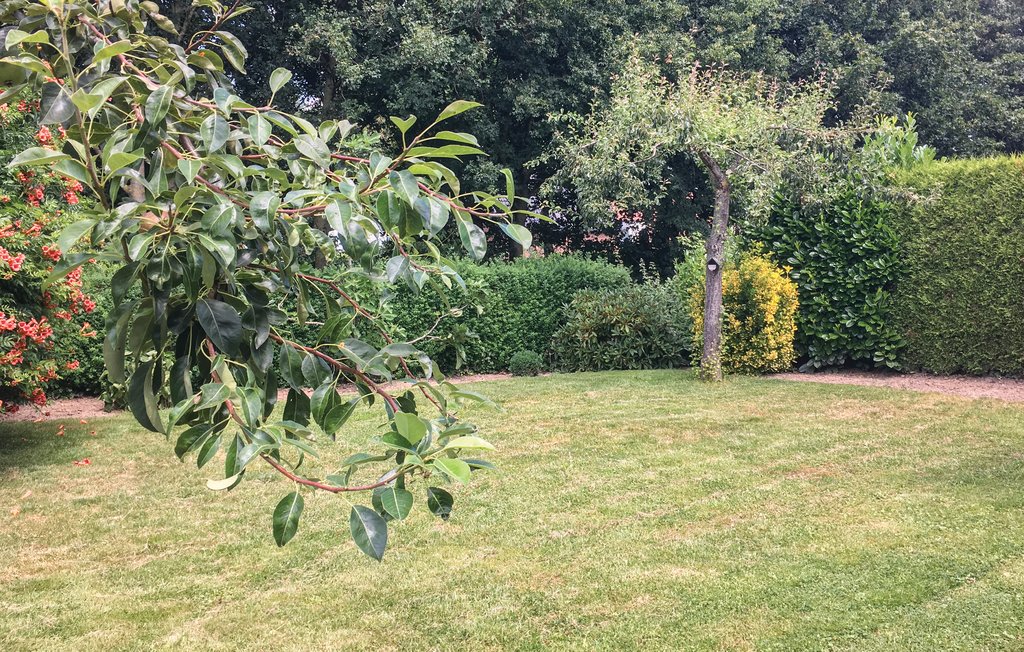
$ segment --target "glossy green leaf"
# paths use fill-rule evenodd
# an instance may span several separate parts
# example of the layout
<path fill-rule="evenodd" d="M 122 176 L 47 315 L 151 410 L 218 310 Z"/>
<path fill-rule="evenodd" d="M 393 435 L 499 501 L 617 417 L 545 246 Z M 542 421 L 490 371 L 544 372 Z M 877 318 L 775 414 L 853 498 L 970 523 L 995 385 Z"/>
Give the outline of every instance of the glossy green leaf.
<path fill-rule="evenodd" d="M 411 445 L 415 446 L 427 433 L 427 426 L 421 418 L 416 415 L 403 412 L 399 412 L 394 415 L 394 422 L 397 430 Z"/>
<path fill-rule="evenodd" d="M 241 338 L 241 318 L 237 311 L 230 305 L 218 300 L 203 299 L 196 303 L 196 313 L 202 328 L 218 350 L 232 355 L 237 353 Z"/>
<path fill-rule="evenodd" d="M 278 546 L 284 546 L 295 536 L 304 506 L 304 501 L 299 491 L 293 491 L 285 496 L 278 504 L 273 513 L 273 533 L 275 541 Z"/>
<path fill-rule="evenodd" d="M 427 487 L 427 501 L 428 509 L 435 515 L 439 517 L 443 520 L 448 520 L 452 511 L 454 500 L 451 494 L 443 488 L 435 487 Z"/>
<path fill-rule="evenodd" d="M 384 510 L 396 520 L 402 520 L 408 516 L 413 504 L 413 495 L 408 491 L 393 484 L 382 488 L 380 494 L 380 500 Z"/>
<path fill-rule="evenodd" d="M 469 483 L 471 475 L 471 469 L 463 460 L 452 458 L 444 458 L 435 460 L 433 464 L 435 468 L 451 478 L 463 483 Z"/>
<path fill-rule="evenodd" d="M 292 79 L 292 72 L 284 68 L 279 67 L 271 73 L 269 83 L 272 93 L 276 93 Z"/>
<path fill-rule="evenodd" d="M 367 555 L 378 561 L 382 559 L 386 548 L 387 540 L 387 523 L 377 512 L 363 505 L 354 505 L 350 514 L 350 531 L 354 541 L 359 549 Z"/>

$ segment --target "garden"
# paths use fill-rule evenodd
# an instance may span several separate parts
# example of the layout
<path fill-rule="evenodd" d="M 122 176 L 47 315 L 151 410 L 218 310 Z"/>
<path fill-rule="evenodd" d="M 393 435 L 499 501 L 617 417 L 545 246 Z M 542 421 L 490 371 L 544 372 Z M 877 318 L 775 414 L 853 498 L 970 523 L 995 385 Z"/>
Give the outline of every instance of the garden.
<path fill-rule="evenodd" d="M 0 511 L 4 519 L 0 638 L 4 649 L 179 649 L 1016 650 L 1024 647 L 1024 162 L 1017 124 L 1024 116 L 1024 22 L 1001 7 L 864 7 L 842 2 L 834 15 L 780 3 L 772 12 L 679 2 L 532 5 L 522 14 L 497 3 L 366 2 L 356 8 L 301 1 L 10 0 L 0 3 Z"/>

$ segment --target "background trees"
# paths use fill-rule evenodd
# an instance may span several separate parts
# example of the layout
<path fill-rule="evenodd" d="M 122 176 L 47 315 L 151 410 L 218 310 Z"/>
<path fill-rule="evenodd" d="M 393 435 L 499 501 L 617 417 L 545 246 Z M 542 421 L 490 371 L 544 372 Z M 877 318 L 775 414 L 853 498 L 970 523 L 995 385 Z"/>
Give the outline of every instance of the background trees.
<path fill-rule="evenodd" d="M 456 97 L 480 101 L 485 109 L 465 117 L 460 126 L 476 134 L 490 158 L 468 162 L 459 172 L 477 187 L 491 187 L 497 168 L 509 167 L 523 196 L 536 197 L 542 184 L 558 171 L 556 163 L 542 156 L 555 130 L 549 115 L 587 112 L 592 103 L 606 101 L 611 88 L 610 75 L 622 59 L 624 42 L 635 41 L 650 59 L 658 55 L 667 74 L 675 62 L 691 60 L 788 81 L 828 76 L 835 81 L 837 105 L 828 120 L 841 121 L 878 112 L 893 115 L 915 112 L 922 140 L 937 148 L 940 155 L 975 155 L 1024 150 L 1024 85 L 1024 30 L 1018 4 L 1012 0 L 957 1 L 765 0 L 726 3 L 719 0 L 605 0 L 583 3 L 560 0 L 413 0 L 402 2 L 391 0 L 254 0 L 237 29 L 250 50 L 246 78 L 236 80 L 239 96 L 257 102 L 265 100 L 265 83 L 272 69 L 283 64 L 295 72 L 295 85 L 279 98 L 306 117 L 347 117 L 376 136 L 391 138 L 382 116 L 393 114 L 432 115 Z M 635 268 L 650 263 L 664 276 L 684 249 L 677 236 L 706 232 L 712 192 L 694 163 L 682 157 L 670 166 L 674 185 L 691 189 L 693 198 L 669 197 L 664 204 L 599 225 L 582 219 L 567 197 L 555 197 L 554 223 L 535 225 L 537 242 L 549 248 L 569 248 L 622 261 Z M 170 17 L 202 14 L 187 0 L 160 0 Z M 183 38 L 196 28 L 194 16 L 183 30 Z"/>

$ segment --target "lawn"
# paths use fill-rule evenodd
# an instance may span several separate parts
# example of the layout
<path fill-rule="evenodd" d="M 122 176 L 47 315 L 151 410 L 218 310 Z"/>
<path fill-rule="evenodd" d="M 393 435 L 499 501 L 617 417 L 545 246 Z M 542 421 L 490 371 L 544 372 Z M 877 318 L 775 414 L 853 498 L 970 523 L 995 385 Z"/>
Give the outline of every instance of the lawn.
<path fill-rule="evenodd" d="M 348 503 L 341 497 L 309 494 L 299 534 L 285 549 L 273 545 L 269 513 L 289 486 L 265 470 L 227 495 L 204 488 L 213 471 L 177 462 L 170 444 L 119 416 L 85 424 L 66 422 L 66 436 L 56 437 L 57 424 L 0 424 L 0 552 L 0 650 L 541 650 L 1024 650 L 1024 406 L 879 389 L 736 377 L 714 387 L 695 382 L 688 371 L 564 375 L 475 385 L 503 404 L 507 411 L 472 410 L 497 452 L 498 473 L 477 474 L 471 486 L 457 489 L 456 513 L 444 524 L 418 505 L 412 518 L 395 529 L 383 564 L 358 553 L 347 534 Z M 372 434 L 379 418 L 363 413 L 349 436 L 360 443 Z"/>

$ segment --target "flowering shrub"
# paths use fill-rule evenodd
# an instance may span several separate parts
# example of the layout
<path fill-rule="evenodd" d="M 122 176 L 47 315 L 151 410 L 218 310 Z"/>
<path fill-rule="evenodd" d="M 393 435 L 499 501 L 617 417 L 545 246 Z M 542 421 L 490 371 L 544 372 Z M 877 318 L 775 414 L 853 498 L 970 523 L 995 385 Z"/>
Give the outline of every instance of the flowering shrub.
<path fill-rule="evenodd" d="M 54 173 L 42 173 L 27 169 L 4 170 L 0 171 L 0 411 L 15 411 L 24 400 L 41 407 L 47 400 L 47 387 L 59 379 L 77 373 L 80 361 L 63 354 L 75 341 L 95 335 L 88 316 L 97 306 L 82 290 L 81 267 L 47 287 L 45 281 L 62 254 L 56 238 L 69 221 L 69 211 L 79 203 L 82 184 Z M 38 101 L 23 100 L 15 104 L 0 104 L 0 156 L 5 162 L 28 144 L 57 149 L 61 146 L 64 130 L 58 127 L 55 132 L 45 126 L 36 130 L 34 126 L 39 108 Z"/>
<path fill-rule="evenodd" d="M 728 371 L 743 373 L 769 373 L 789 370 L 795 362 L 794 343 L 798 305 L 797 285 L 788 277 L 789 270 L 775 266 L 763 255 L 747 253 L 740 257 L 738 264 L 727 262 L 723 277 L 723 296 L 724 314 L 723 327 L 722 368 Z M 689 308 L 693 323 L 695 365 L 700 359 L 703 329 L 704 284 L 695 284 L 689 299 Z"/>

